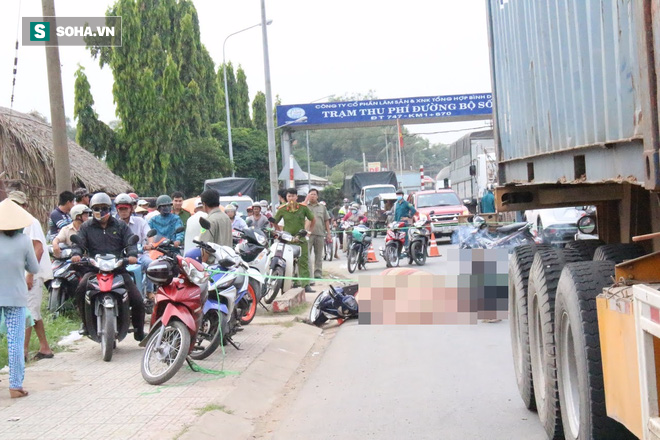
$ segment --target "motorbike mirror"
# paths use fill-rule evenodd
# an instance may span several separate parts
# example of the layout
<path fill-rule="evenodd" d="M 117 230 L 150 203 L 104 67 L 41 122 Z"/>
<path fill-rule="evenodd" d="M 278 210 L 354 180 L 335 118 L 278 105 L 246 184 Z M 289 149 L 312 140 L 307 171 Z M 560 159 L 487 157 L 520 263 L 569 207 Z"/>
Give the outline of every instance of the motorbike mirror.
<path fill-rule="evenodd" d="M 154 229 L 152 229 L 148 231 L 147 236 L 149 238 L 153 237 L 157 235 L 157 231 Z"/>
<path fill-rule="evenodd" d="M 597 228 L 596 218 L 592 215 L 588 215 L 580 218 L 577 223 L 578 230 L 582 233 L 587 234 L 594 234 Z"/>
<path fill-rule="evenodd" d="M 274 224 L 275 222 L 276 224 L 276 220 L 271 216 L 266 219 L 269 221 L 269 222 Z"/>
<path fill-rule="evenodd" d="M 131 246 L 137 244 L 139 241 L 139 237 L 136 235 L 131 235 L 128 240 L 128 245 Z"/>
<path fill-rule="evenodd" d="M 471 200 L 466 198 L 467 199 L 463 199 L 462 202 L 465 205 L 469 205 L 471 204 Z"/>
<path fill-rule="evenodd" d="M 75 234 L 70 237 L 71 242 L 76 244 L 80 246 L 82 246 L 82 241 L 80 237 L 76 234 Z"/>
<path fill-rule="evenodd" d="M 298 234 L 299 236 L 304 237 L 307 235 L 307 231 L 305 229 L 301 229 Z"/>
<path fill-rule="evenodd" d="M 176 228 L 175 233 L 177 234 L 185 231 L 185 227 L 183 226 Z"/>
<path fill-rule="evenodd" d="M 201 227 L 205 229 L 209 229 L 211 225 L 209 221 L 205 218 L 204 217 L 200 217 L 199 222 Z"/>

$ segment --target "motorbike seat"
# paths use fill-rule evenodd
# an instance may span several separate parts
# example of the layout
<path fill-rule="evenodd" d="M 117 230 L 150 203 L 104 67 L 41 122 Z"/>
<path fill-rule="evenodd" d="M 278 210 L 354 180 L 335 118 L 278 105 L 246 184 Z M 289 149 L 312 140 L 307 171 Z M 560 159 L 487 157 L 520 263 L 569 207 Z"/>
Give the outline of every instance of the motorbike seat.
<path fill-rule="evenodd" d="M 496 230 L 498 233 L 505 234 L 511 233 L 517 231 L 523 227 L 527 226 L 528 223 L 524 222 L 519 222 L 515 223 L 497 228 Z"/>
<path fill-rule="evenodd" d="M 295 258 L 299 258 L 301 254 L 301 247 L 296 245 L 291 245 L 293 252 L 293 257 Z"/>

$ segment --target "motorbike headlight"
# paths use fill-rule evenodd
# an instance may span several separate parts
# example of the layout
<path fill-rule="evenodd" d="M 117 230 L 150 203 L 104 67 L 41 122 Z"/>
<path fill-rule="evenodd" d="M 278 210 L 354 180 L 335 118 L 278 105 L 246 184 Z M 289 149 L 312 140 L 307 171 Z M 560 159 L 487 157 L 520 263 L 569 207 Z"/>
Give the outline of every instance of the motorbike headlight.
<path fill-rule="evenodd" d="M 69 259 L 72 255 L 72 249 L 68 248 L 61 251 L 61 259 Z"/>
<path fill-rule="evenodd" d="M 266 245 L 268 240 L 267 240 L 266 236 L 258 233 L 255 233 L 256 238 L 258 243 L 263 246 L 265 246 Z"/>
<path fill-rule="evenodd" d="M 293 240 L 293 236 L 290 233 L 286 232 L 282 232 L 280 235 L 281 239 L 285 241 L 289 242 Z"/>
<path fill-rule="evenodd" d="M 181 266 L 185 274 L 189 281 L 196 285 L 201 286 L 208 282 L 208 274 L 203 270 L 197 269 L 194 265 L 183 259 L 181 262 Z"/>

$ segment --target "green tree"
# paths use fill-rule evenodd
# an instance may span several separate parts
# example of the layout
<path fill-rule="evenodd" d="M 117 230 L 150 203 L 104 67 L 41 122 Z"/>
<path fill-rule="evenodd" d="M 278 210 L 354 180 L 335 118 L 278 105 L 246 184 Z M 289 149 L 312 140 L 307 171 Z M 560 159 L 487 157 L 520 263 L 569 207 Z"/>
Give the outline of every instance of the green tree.
<path fill-rule="evenodd" d="M 233 67 L 231 62 L 227 62 L 226 65 L 221 66 L 218 71 L 218 82 L 222 91 L 224 100 L 224 94 L 227 93 L 224 87 L 224 69 L 227 69 L 227 88 L 229 91 L 229 103 L 231 123 L 232 127 L 237 126 L 236 122 L 238 119 L 238 112 L 237 114 L 238 107 L 236 90 L 237 86 Z"/>
<path fill-rule="evenodd" d="M 237 118 L 236 127 L 252 127 L 252 122 L 250 118 L 250 107 L 249 92 L 245 73 L 241 66 L 239 65 L 236 75 L 236 86 L 235 90 L 237 107 L 236 110 Z"/>
<path fill-rule="evenodd" d="M 75 73 L 74 94 L 75 94 L 74 105 L 74 118 L 77 119 L 77 125 L 75 131 L 75 139 L 78 144 L 99 158 L 105 158 L 116 146 L 116 139 L 115 132 L 100 120 L 93 107 L 94 102 L 90 89 L 90 85 L 84 71 L 84 67 L 80 66 Z M 67 135 L 69 131 L 67 128 Z"/>
<path fill-rule="evenodd" d="M 229 160 L 223 150 L 220 142 L 213 138 L 200 138 L 193 141 L 190 146 L 190 152 L 186 157 L 183 164 L 183 168 L 185 171 L 185 178 L 182 183 L 178 188 L 191 197 L 201 193 L 203 189 L 203 184 L 206 179 L 231 176 L 231 170 Z"/>
<path fill-rule="evenodd" d="M 266 132 L 267 128 L 266 105 L 266 101 L 265 94 L 259 90 L 256 94 L 254 99 L 252 103 L 252 126 L 256 129 Z"/>
<path fill-rule="evenodd" d="M 193 153 L 192 144 L 209 136 L 211 125 L 217 122 L 221 111 L 221 99 L 213 61 L 201 42 L 197 11 L 190 0 L 118 0 L 107 11 L 106 16 L 122 16 L 122 46 L 100 47 L 89 45 L 92 56 L 97 57 L 101 67 L 109 66 L 114 76 L 113 94 L 116 105 L 116 112 L 121 122 L 116 131 L 117 141 L 112 145 L 98 148 L 105 151 L 106 160 L 111 169 L 131 182 L 139 192 L 159 193 L 182 187 L 185 183 L 182 168 Z M 90 99 L 81 88 L 79 109 L 91 109 Z M 82 127 L 91 126 L 92 117 L 80 114 L 85 117 Z"/>

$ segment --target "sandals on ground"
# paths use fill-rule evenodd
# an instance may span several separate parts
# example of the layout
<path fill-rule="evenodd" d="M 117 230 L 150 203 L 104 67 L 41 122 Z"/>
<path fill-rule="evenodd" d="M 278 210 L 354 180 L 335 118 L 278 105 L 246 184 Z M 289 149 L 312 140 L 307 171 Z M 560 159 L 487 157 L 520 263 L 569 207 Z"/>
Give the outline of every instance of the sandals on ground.
<path fill-rule="evenodd" d="M 19 398 L 28 396 L 29 393 L 23 389 L 9 389 L 10 397 L 13 398 Z"/>

